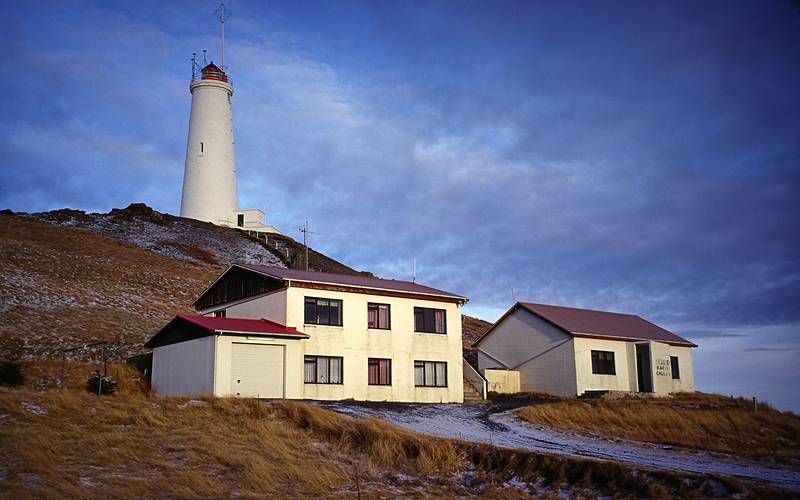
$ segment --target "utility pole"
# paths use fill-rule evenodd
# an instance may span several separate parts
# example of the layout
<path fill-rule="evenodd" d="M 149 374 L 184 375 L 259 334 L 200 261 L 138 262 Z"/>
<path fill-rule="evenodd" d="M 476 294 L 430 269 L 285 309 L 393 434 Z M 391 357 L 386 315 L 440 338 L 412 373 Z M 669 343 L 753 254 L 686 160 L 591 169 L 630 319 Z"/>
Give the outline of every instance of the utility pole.
<path fill-rule="evenodd" d="M 303 233 L 304 247 L 304 252 L 305 270 L 308 271 L 309 269 L 309 257 L 308 234 L 319 234 L 309 229 L 309 222 L 306 218 L 305 224 L 297 229 Z"/>

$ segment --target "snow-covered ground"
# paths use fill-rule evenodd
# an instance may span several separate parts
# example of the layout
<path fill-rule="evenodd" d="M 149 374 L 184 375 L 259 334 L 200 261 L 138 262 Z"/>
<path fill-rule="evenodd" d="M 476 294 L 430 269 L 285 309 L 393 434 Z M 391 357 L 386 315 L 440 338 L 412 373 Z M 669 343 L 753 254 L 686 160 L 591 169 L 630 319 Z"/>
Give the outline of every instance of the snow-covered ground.
<path fill-rule="evenodd" d="M 206 264 L 202 256 L 209 254 L 220 264 L 239 262 L 285 267 L 281 259 L 263 245 L 248 238 L 237 230 L 215 226 L 177 217 L 163 215 L 148 209 L 142 213 L 131 213 L 124 215 L 130 208 L 106 214 L 93 214 L 67 215 L 57 211 L 31 214 L 28 217 L 45 222 L 73 227 L 79 227 L 104 236 L 159 254 L 174 258 Z M 197 250 L 208 253 L 197 253 Z"/>
<path fill-rule="evenodd" d="M 357 418 L 379 418 L 407 429 L 426 434 L 511 448 L 591 459 L 614 460 L 643 467 L 681 472 L 722 475 L 771 484 L 800 491 L 800 471 L 767 467 L 762 464 L 721 454 L 675 448 L 638 442 L 605 439 L 576 432 L 562 431 L 524 422 L 515 415 L 513 410 L 499 411 L 493 407 L 481 405 L 433 405 L 336 402 L 320 402 L 320 406 Z"/>

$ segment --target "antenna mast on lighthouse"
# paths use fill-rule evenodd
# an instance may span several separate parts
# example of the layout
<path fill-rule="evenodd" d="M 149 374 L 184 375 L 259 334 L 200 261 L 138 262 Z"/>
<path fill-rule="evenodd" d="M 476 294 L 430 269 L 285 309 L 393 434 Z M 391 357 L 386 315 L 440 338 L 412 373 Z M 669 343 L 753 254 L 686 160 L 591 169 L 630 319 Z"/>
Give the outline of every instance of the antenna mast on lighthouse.
<path fill-rule="evenodd" d="M 224 56 L 224 42 L 225 32 L 224 27 L 225 23 L 231 16 L 231 11 L 225 7 L 223 2 L 215 12 L 215 15 L 219 18 L 221 27 L 221 50 L 220 57 L 221 61 L 220 68 L 224 71 L 227 69 L 225 65 Z"/>

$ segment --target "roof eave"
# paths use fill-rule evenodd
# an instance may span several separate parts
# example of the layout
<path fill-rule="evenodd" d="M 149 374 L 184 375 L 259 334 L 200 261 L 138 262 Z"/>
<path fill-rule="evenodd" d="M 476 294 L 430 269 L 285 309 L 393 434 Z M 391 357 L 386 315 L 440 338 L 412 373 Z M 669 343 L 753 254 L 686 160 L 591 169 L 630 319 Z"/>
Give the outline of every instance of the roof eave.
<path fill-rule="evenodd" d="M 434 297 L 438 297 L 448 299 L 456 299 L 464 303 L 469 301 L 468 297 L 451 294 L 438 294 L 416 291 L 408 291 L 388 288 L 374 287 L 366 285 L 351 285 L 347 284 L 313 280 L 290 278 L 284 278 L 256 268 L 250 267 L 246 264 L 232 264 L 232 266 L 240 267 L 263 275 L 274 279 L 284 281 L 290 287 L 292 282 L 318 284 L 332 286 L 347 286 L 366 289 L 404 294 L 413 295 L 422 295 Z"/>

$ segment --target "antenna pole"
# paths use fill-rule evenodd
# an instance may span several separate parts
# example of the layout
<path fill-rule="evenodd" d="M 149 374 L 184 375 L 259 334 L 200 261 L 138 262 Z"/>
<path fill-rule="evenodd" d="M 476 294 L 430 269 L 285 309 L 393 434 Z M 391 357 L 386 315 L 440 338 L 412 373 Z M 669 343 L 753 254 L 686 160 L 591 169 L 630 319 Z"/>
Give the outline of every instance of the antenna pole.
<path fill-rule="evenodd" d="M 412 282 L 416 283 L 416 259 L 413 259 L 413 263 L 412 278 Z"/>
<path fill-rule="evenodd" d="M 224 49 L 225 31 L 224 29 L 225 21 L 230 18 L 231 12 L 225 7 L 223 2 L 215 12 L 219 19 L 221 28 L 221 54 L 220 52 L 221 63 L 220 67 L 224 70 L 226 69 L 224 58 Z"/>
<path fill-rule="evenodd" d="M 304 238 L 305 258 L 304 256 L 305 270 L 308 271 L 309 269 L 308 254 L 308 219 L 306 219 L 304 228 L 303 232 Z"/>
<path fill-rule="evenodd" d="M 307 218 L 305 224 L 297 229 L 302 232 L 304 241 L 305 269 L 307 272 L 309 269 L 309 257 L 308 234 L 319 234 L 309 229 L 309 223 Z"/>

